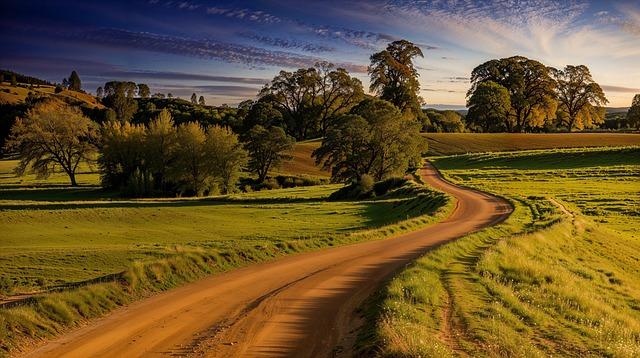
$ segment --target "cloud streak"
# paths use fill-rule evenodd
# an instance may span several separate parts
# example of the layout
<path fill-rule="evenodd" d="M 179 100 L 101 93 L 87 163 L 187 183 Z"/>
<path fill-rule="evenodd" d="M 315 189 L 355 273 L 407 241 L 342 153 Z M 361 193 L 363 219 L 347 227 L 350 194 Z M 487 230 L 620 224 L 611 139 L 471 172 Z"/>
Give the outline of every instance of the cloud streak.
<path fill-rule="evenodd" d="M 100 29 L 92 31 L 72 32 L 66 34 L 67 38 L 84 41 L 89 43 L 157 52 L 197 58 L 215 60 L 246 65 L 251 67 L 262 66 L 271 66 L 293 68 L 310 67 L 322 59 L 315 57 L 282 51 L 274 51 L 256 47 L 222 42 L 209 39 L 197 39 L 158 34 L 147 32 L 139 32 L 117 29 Z M 352 72 L 362 73 L 366 72 L 366 66 L 349 63 L 336 63 L 337 66 L 342 67 Z"/>
<path fill-rule="evenodd" d="M 335 51 L 335 48 L 320 44 L 316 44 L 309 42 L 305 42 L 291 39 L 287 39 L 256 34 L 252 32 L 243 32 L 238 35 L 244 38 L 252 40 L 258 43 L 270 46 L 283 48 L 286 49 L 297 49 L 312 53 L 316 53 L 331 52 Z"/>

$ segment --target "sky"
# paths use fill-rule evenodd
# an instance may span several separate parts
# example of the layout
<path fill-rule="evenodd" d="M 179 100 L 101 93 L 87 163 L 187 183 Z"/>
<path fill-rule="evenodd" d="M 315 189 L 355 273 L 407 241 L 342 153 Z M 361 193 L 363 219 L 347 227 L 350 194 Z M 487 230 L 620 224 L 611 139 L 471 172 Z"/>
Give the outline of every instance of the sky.
<path fill-rule="evenodd" d="M 109 80 L 125 80 L 149 84 L 152 93 L 161 92 L 188 99 L 193 92 L 204 96 L 208 104 L 237 105 L 241 100 L 254 98 L 260 88 L 280 71 L 312 66 L 316 61 L 327 61 L 348 70 L 368 88 L 367 67 L 370 55 L 383 49 L 389 42 L 400 39 L 412 41 L 422 49 L 425 57 L 415 60 L 420 75 L 421 95 L 428 105 L 443 108 L 464 108 L 470 73 L 474 67 L 490 59 L 521 55 L 557 68 L 567 65 L 587 65 L 609 99 L 611 107 L 628 107 L 635 93 L 640 93 L 640 1 L 466 0 L 407 1 L 403 0 L 360 1 L 307 0 L 237 1 L 165 0 L 95 1 L 57 1 L 1 0 L 0 5 L 0 67 L 59 83 L 74 69 L 80 74 L 84 89 L 92 92 Z"/>

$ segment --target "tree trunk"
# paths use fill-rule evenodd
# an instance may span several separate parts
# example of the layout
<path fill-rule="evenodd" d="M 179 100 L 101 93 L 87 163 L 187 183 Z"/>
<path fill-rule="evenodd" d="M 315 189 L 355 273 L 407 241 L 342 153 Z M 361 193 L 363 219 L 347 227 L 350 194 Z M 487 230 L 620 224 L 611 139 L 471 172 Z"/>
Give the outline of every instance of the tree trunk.
<path fill-rule="evenodd" d="M 76 187 L 78 186 L 75 176 L 75 173 L 72 172 L 68 172 L 68 176 L 69 176 L 71 182 L 71 186 Z"/>

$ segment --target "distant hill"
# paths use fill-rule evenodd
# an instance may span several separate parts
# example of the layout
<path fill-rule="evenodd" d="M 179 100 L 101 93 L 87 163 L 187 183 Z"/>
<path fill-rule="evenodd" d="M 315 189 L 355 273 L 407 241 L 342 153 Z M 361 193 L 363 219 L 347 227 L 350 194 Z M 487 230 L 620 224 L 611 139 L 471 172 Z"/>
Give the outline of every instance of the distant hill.
<path fill-rule="evenodd" d="M 18 83 L 21 83 L 37 85 L 54 85 L 48 81 L 14 72 L 13 71 L 0 69 L 0 75 L 4 75 L 5 81 L 9 82 L 12 76 L 15 76 Z"/>
<path fill-rule="evenodd" d="M 54 85 L 41 85 L 39 84 L 31 85 L 24 83 L 18 81 L 18 86 L 14 87 L 7 82 L 0 83 L 0 104 L 15 104 L 24 103 L 30 92 L 34 95 L 38 96 L 51 97 L 56 98 L 72 105 L 77 105 L 90 108 L 105 108 L 93 95 L 87 93 L 68 90 L 64 90 L 56 94 Z"/>
<path fill-rule="evenodd" d="M 607 114 L 610 114 L 627 113 L 629 109 L 629 107 L 606 107 L 605 109 Z"/>

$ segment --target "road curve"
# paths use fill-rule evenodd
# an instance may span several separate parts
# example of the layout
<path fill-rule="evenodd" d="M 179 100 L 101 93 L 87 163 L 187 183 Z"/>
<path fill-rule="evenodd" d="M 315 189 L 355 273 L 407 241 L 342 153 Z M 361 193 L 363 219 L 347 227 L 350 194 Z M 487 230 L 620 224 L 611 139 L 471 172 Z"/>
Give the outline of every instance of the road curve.
<path fill-rule="evenodd" d="M 257 264 L 207 278 L 132 304 L 90 324 L 52 341 L 29 353 L 28 357 L 128 357 L 165 355 L 227 357 L 319 357 L 333 355 L 348 355 L 360 319 L 355 312 L 356 308 L 399 269 L 437 245 L 504 220 L 513 210 L 505 200 L 480 192 L 456 186 L 443 180 L 433 166 L 427 165 L 420 173 L 428 184 L 457 198 L 456 208 L 446 220 L 419 230 L 383 240 L 372 241 L 296 255 L 261 264 Z"/>

